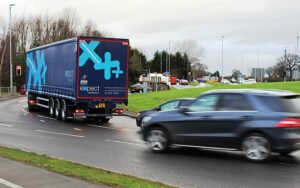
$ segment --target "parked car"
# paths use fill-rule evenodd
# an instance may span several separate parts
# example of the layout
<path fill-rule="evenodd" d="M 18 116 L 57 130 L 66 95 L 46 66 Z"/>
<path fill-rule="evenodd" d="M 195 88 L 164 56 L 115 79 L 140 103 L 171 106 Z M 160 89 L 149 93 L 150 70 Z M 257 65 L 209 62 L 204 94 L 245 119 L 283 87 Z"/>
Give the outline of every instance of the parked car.
<path fill-rule="evenodd" d="M 26 85 L 25 84 L 21 86 L 19 92 L 21 95 L 26 95 Z"/>
<path fill-rule="evenodd" d="M 227 79 L 223 79 L 219 82 L 222 84 L 230 84 L 230 83 Z"/>
<path fill-rule="evenodd" d="M 131 85 L 130 90 L 131 93 L 142 93 L 143 91 L 143 85 L 139 83 L 133 85 Z"/>
<path fill-rule="evenodd" d="M 188 85 L 188 80 L 182 79 L 180 81 L 179 79 L 179 84 L 182 85 Z"/>
<path fill-rule="evenodd" d="M 248 79 L 249 84 L 256 84 L 257 83 L 255 79 Z"/>
<path fill-rule="evenodd" d="M 176 99 L 166 102 L 155 108 L 139 112 L 137 115 L 136 119 L 136 123 L 139 128 L 140 126 L 142 121 L 144 117 L 145 117 L 156 112 L 171 110 L 176 109 L 182 106 L 187 106 L 195 99 L 193 98 L 178 98 L 180 99 Z"/>
<path fill-rule="evenodd" d="M 250 161 L 261 162 L 267 160 L 273 151 L 285 155 L 300 149 L 300 101 L 299 94 L 285 91 L 251 90 L 218 90 L 208 92 L 193 101 L 190 106 L 181 108 L 175 110 L 158 113 L 145 117 L 141 124 L 143 132 L 143 137 L 150 149 L 156 152 L 161 152 L 165 151 L 173 144 L 227 148 L 231 148 L 241 150 L 245 157 Z"/>

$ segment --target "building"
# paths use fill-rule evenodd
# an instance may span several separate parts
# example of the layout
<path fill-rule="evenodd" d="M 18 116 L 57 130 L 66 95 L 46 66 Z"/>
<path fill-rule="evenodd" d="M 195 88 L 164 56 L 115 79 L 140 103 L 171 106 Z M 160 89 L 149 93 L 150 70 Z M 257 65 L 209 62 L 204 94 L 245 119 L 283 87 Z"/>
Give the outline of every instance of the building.
<path fill-rule="evenodd" d="M 297 66 L 294 71 L 293 69 L 292 76 L 292 80 L 299 80 L 300 78 L 300 70 Z M 286 71 L 286 75 L 289 79 L 290 73 L 290 71 Z"/>
<path fill-rule="evenodd" d="M 265 74 L 265 69 L 263 68 L 252 68 L 251 74 L 251 78 L 252 76 L 255 80 L 256 78 L 256 81 L 260 81 L 260 83 L 263 79 Z"/>

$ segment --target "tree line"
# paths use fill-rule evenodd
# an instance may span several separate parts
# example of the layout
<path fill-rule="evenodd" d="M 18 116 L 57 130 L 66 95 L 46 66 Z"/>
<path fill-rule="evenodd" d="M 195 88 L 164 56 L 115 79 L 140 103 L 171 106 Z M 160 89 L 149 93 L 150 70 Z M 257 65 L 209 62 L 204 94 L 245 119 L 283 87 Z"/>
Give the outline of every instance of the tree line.
<path fill-rule="evenodd" d="M 208 67 L 202 63 L 202 59 L 205 55 L 205 51 L 203 47 L 199 46 L 195 41 L 192 40 L 176 41 L 174 45 L 175 47 L 172 53 L 167 50 L 155 51 L 152 60 L 147 60 L 145 55 L 137 49 L 131 49 L 129 64 L 129 81 L 131 85 L 139 81 L 139 77 L 144 71 L 154 73 L 163 73 L 168 72 L 172 76 L 174 76 L 180 79 L 188 79 L 188 75 L 191 75 L 191 79 L 196 78 L 202 77 L 211 73 L 207 72 Z"/>
<path fill-rule="evenodd" d="M 26 51 L 32 48 L 58 41 L 79 36 L 108 37 L 108 34 L 103 33 L 97 28 L 96 24 L 91 21 L 87 21 L 83 24 L 80 23 L 78 13 L 73 9 L 68 8 L 54 15 L 42 15 L 40 14 L 31 16 L 25 15 L 13 19 L 12 28 L 12 51 L 13 73 L 14 77 L 13 84 L 18 88 L 25 83 L 26 57 Z M 170 69 L 171 70 L 171 74 L 180 78 L 187 78 L 187 74 L 190 72 L 196 77 L 200 77 L 206 74 L 207 66 L 201 63 L 201 59 L 204 53 L 204 49 L 196 44 L 195 41 L 180 41 L 175 43 L 176 48 L 174 53 L 170 53 L 165 50 L 155 52 L 153 59 L 147 60 L 146 55 L 136 48 L 131 47 L 130 51 L 129 66 L 129 84 L 135 83 L 144 70 L 148 70 L 151 72 L 164 72 Z M 8 87 L 10 82 L 9 71 L 9 30 L 6 24 L 0 16 L 0 87 Z M 21 66 L 21 76 L 16 76 L 16 66 Z M 170 59 L 171 69 L 169 67 L 169 64 L 164 63 Z M 161 68 L 161 61 L 164 62 Z"/>
<path fill-rule="evenodd" d="M 83 25 L 79 23 L 77 12 L 73 9 L 67 8 L 53 16 L 47 15 L 22 16 L 14 19 L 11 27 L 12 33 L 12 53 L 13 73 L 14 77 L 13 84 L 18 87 L 25 83 L 26 57 L 26 52 L 28 49 L 58 41 L 79 36 L 87 36 L 104 37 L 103 33 L 98 30 L 96 26 L 92 21 L 88 21 Z M 0 87 L 8 87 L 10 82 L 9 71 L 9 29 L 6 23 L 0 20 Z M 21 76 L 16 76 L 16 66 L 21 66 Z"/>
<path fill-rule="evenodd" d="M 299 70 L 300 72 L 300 59 L 296 54 L 286 53 L 285 51 L 285 54 L 277 59 L 277 63 L 275 65 L 267 67 L 266 70 L 266 72 L 269 78 L 269 81 L 279 81 L 288 80 L 290 81 L 295 80 L 299 80 L 299 77 L 297 77 L 296 78 L 295 73 L 298 73 L 300 77 L 300 75 Z"/>

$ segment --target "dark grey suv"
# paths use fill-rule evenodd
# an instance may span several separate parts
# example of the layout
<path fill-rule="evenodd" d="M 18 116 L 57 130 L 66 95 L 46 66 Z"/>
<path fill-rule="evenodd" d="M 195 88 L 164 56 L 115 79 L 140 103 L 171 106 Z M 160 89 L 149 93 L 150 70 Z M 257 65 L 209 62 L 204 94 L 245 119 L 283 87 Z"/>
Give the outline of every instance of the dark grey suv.
<path fill-rule="evenodd" d="M 156 152 L 162 152 L 168 149 L 169 146 L 173 144 L 187 146 L 203 146 L 210 147 L 231 148 L 241 150 L 247 159 L 258 162 L 264 161 L 268 159 L 272 152 L 276 152 L 285 155 L 296 150 L 300 149 L 300 99 L 298 94 L 285 91 L 263 90 L 218 90 L 205 93 L 194 101 L 191 105 L 175 110 L 158 113 L 145 117 L 142 122 L 143 137 L 150 149 Z"/>

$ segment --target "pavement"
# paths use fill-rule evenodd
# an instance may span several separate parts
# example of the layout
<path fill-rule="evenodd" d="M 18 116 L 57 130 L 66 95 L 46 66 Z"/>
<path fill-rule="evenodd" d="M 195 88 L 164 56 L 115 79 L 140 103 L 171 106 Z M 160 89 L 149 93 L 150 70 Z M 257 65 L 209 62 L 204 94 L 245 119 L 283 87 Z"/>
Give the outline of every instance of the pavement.
<path fill-rule="evenodd" d="M 19 97 L 23 97 L 19 95 L 14 95 L 12 96 L 0 96 L 0 101 L 8 100 L 11 99 Z"/>
<path fill-rule="evenodd" d="M 42 169 L 24 164 L 24 163 L 14 161 L 3 158 L 0 157 L 0 188 L 54 188 L 52 187 L 59 188 L 103 188 L 108 186 L 96 184 L 89 183 L 78 179 L 65 176 L 58 174 Z"/>

